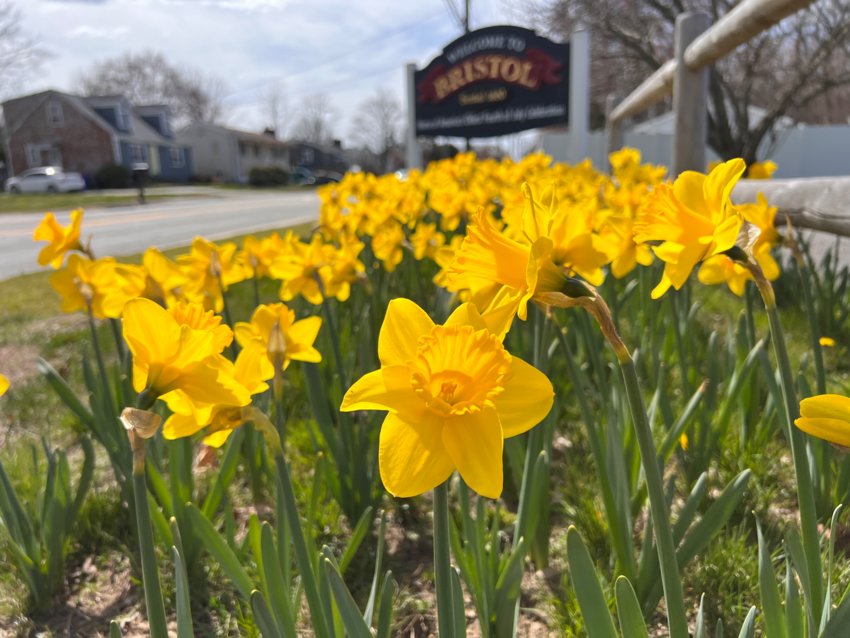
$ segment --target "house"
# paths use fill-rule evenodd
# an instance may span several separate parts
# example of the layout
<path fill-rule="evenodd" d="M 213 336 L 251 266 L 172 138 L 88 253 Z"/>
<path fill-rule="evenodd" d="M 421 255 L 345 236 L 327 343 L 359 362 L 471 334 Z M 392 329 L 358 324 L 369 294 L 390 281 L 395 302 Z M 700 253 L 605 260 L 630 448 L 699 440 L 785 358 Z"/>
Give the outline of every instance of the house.
<path fill-rule="evenodd" d="M 168 107 L 160 105 L 134 106 L 122 96 L 81 97 L 52 90 L 10 100 L 2 104 L 6 128 L 6 156 L 10 174 L 16 174 L 32 166 L 59 165 L 67 170 L 82 173 L 89 184 L 104 166 L 121 165 L 130 170 L 136 163 L 146 163 L 153 178 L 170 181 L 187 181 L 192 173 L 192 159 L 190 149 L 176 141 L 170 127 Z"/>
<path fill-rule="evenodd" d="M 179 142 L 191 148 L 195 159 L 194 166 L 194 175 L 200 178 L 207 178 L 228 182 L 244 183 L 248 181 L 251 169 L 257 167 L 278 167 L 288 172 L 292 167 L 289 144 L 277 139 L 273 131 L 267 130 L 261 134 L 230 128 L 211 123 L 195 123 L 181 130 L 177 135 Z"/>
<path fill-rule="evenodd" d="M 302 141 L 291 142 L 291 150 L 290 155 L 293 165 L 306 168 L 312 171 L 328 171 L 342 173 L 346 172 L 350 164 L 346 157 L 339 140 L 334 140 L 332 146 L 319 145 Z"/>

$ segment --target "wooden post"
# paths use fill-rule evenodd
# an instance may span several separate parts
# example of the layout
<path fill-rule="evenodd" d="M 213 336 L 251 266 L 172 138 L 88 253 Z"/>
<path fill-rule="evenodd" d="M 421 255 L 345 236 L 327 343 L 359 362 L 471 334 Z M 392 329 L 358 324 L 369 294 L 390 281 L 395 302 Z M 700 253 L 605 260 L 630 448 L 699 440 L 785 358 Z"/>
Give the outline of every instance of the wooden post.
<path fill-rule="evenodd" d="M 588 156 L 589 152 L 590 92 L 590 35 L 588 30 L 581 28 L 572 32 L 570 39 L 570 61 L 569 114 L 569 161 L 576 163 L 580 162 Z"/>
<path fill-rule="evenodd" d="M 407 124 L 406 147 L 405 146 L 406 166 L 409 169 L 421 169 L 423 165 L 422 155 L 416 133 L 415 108 L 416 95 L 415 90 L 414 74 L 417 66 L 413 63 L 407 63 L 406 70 Z"/>
<path fill-rule="evenodd" d="M 707 134 L 707 98 L 708 68 L 703 68 L 695 71 L 688 68 L 684 61 L 685 52 L 691 43 L 710 26 L 711 17 L 705 12 L 688 12 L 677 16 L 675 28 L 675 56 L 676 64 L 673 87 L 674 130 L 672 160 L 672 176 L 674 177 L 687 170 L 704 171 L 706 167 L 705 150 Z"/>
<path fill-rule="evenodd" d="M 615 95 L 611 94 L 607 96 L 606 103 L 606 165 L 609 169 L 607 159 L 610 155 L 623 147 L 623 132 L 622 121 L 613 118 L 612 114 L 617 103 L 617 99 Z"/>

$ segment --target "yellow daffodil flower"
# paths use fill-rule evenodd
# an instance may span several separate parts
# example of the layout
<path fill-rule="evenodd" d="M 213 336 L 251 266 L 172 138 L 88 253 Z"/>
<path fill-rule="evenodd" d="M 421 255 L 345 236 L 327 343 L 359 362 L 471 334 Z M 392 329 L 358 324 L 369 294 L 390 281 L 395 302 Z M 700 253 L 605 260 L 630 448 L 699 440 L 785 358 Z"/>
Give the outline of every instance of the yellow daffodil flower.
<path fill-rule="evenodd" d="M 635 238 L 636 242 L 662 241 L 660 245 L 653 247 L 654 254 L 666 264 L 661 281 L 651 293 L 653 299 L 659 298 L 672 286 L 677 290 L 682 287 L 696 264 L 709 257 L 725 252 L 735 245 L 742 218 L 730 200 L 732 190 L 745 169 L 744 160 L 734 159 L 719 165 L 707 175 L 687 170 L 677 178 L 672 187 L 662 183 L 654 189 L 646 206 L 635 221 Z"/>
<path fill-rule="evenodd" d="M 154 247 L 150 247 L 143 253 L 142 262 L 146 274 L 145 287 L 142 296 L 156 301 L 162 305 L 177 302 L 178 292 L 188 281 L 187 277 L 178 264 L 164 255 L 161 251 Z"/>
<path fill-rule="evenodd" d="M 191 414 L 172 414 L 166 421 L 163 427 L 163 435 L 167 440 L 191 436 L 205 428 L 207 433 L 203 440 L 205 444 L 214 447 L 221 447 L 232 432 L 246 422 L 258 419 L 257 409 L 250 405 L 218 403 L 209 410 L 196 411 Z M 236 381 L 248 394 L 253 395 L 267 390 L 268 386 L 262 378 L 263 362 L 259 349 L 243 349 L 238 356 L 233 367 L 233 374 Z"/>
<path fill-rule="evenodd" d="M 10 386 L 10 382 L 9 382 L 8 378 L 1 374 L 0 375 L 0 396 L 4 395 L 7 391 Z"/>
<path fill-rule="evenodd" d="M 767 160 L 763 162 L 755 162 L 748 167 L 746 178 L 762 180 L 770 179 L 778 168 L 777 164 L 771 160 Z"/>
<path fill-rule="evenodd" d="M 144 290 L 144 272 L 140 267 L 116 262 L 113 258 L 102 258 L 94 261 L 77 254 L 72 254 L 64 268 L 52 274 L 49 278 L 50 285 L 62 298 L 62 312 L 90 311 L 96 319 L 119 318 L 126 302 L 141 295 Z"/>
<path fill-rule="evenodd" d="M 823 394 L 803 399 L 800 403 L 800 418 L 795 420 L 795 425 L 803 431 L 811 435 L 843 447 L 850 448 L 850 398 L 834 394 Z"/>
<path fill-rule="evenodd" d="M 483 496 L 496 499 L 502 493 L 503 479 L 502 455 L 504 439 L 527 431 L 547 415 L 553 403 L 553 390 L 547 376 L 507 352 L 498 336 L 490 332 L 474 305 L 465 303 L 454 311 L 444 325 L 436 325 L 420 307 L 405 298 L 391 301 L 380 332 L 378 345 L 381 368 L 362 377 L 346 393 L 340 410 L 385 410 L 389 412 L 381 428 L 379 450 L 380 473 L 386 489 L 393 495 L 407 497 L 423 493 L 445 482 L 456 469 L 471 488 Z"/>
<path fill-rule="evenodd" d="M 237 246 L 230 242 L 219 245 L 197 236 L 193 241 L 189 254 L 180 256 L 178 260 L 187 278 L 184 295 L 190 300 L 202 303 L 208 308 L 220 312 L 223 308 L 223 294 L 229 286 L 244 280 L 247 275 L 244 265 L 235 259 Z"/>
<path fill-rule="evenodd" d="M 138 393 L 146 392 L 165 401 L 173 411 L 183 414 L 191 413 L 193 407 L 210 406 L 221 403 L 244 405 L 250 401 L 250 396 L 243 386 L 237 383 L 228 369 L 228 362 L 221 356 L 215 333 L 210 329 L 195 330 L 187 325 L 182 325 L 166 310 L 151 300 L 139 298 L 126 303 L 123 314 L 123 335 L 133 356 L 133 387 Z"/>
<path fill-rule="evenodd" d="M 80 230 L 83 214 L 83 209 L 72 210 L 70 224 L 66 227 L 60 226 L 53 213 L 48 212 L 34 231 L 33 236 L 34 241 L 47 241 L 48 243 L 41 251 L 38 257 L 38 263 L 42 266 L 50 265 L 54 268 L 60 268 L 67 252 L 74 250 L 83 250 L 80 241 Z"/>
<path fill-rule="evenodd" d="M 326 266 L 328 259 L 327 250 L 320 234 L 314 234 L 309 244 L 300 241 L 293 233 L 289 232 L 284 240 L 288 248 L 272 262 L 270 268 L 271 276 L 282 281 L 280 292 L 280 298 L 284 301 L 289 301 L 300 294 L 309 302 L 313 304 L 320 304 L 324 300 L 320 284 L 320 270 Z"/>
<path fill-rule="evenodd" d="M 267 356 L 261 360 L 261 380 L 267 380 L 273 377 L 276 370 L 283 372 L 292 360 L 317 363 L 321 361 L 321 355 L 313 345 L 322 323 L 321 317 L 313 316 L 295 322 L 295 312 L 282 303 L 261 305 L 255 309 L 250 322 L 238 322 L 234 329 L 237 341 L 243 349 L 255 349 Z"/>
<path fill-rule="evenodd" d="M 823 336 L 819 338 L 819 345 L 822 347 L 833 347 L 836 345 L 836 341 L 832 338 L 827 336 Z"/>

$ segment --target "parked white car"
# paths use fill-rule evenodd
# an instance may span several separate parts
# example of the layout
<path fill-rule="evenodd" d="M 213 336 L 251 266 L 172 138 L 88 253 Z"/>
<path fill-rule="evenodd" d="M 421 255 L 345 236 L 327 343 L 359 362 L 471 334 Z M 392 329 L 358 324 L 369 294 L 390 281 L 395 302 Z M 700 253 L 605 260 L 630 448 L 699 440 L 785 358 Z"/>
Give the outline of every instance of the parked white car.
<path fill-rule="evenodd" d="M 52 193 L 76 191 L 81 191 L 85 189 L 85 181 L 79 173 L 73 172 L 64 172 L 62 168 L 57 166 L 34 167 L 6 180 L 4 189 L 10 193 Z"/>

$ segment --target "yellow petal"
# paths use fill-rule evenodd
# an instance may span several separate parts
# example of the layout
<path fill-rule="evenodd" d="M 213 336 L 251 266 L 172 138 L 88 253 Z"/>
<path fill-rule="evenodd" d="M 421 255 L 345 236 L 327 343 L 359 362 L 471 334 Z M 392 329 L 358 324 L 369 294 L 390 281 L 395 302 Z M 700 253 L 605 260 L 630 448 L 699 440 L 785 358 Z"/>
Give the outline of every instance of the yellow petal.
<path fill-rule="evenodd" d="M 482 496 L 495 499 L 501 495 L 503 484 L 503 433 L 496 410 L 485 408 L 479 412 L 460 415 L 447 420 L 442 432 L 442 440 L 446 451 L 463 479 L 469 487 Z"/>
<path fill-rule="evenodd" d="M 420 418 L 425 410 L 425 405 L 410 385 L 410 371 L 406 366 L 400 365 L 386 366 L 379 370 L 366 374 L 353 384 L 345 394 L 340 410 L 345 412 L 359 410 L 385 410 L 395 413 L 399 413 L 410 419 Z"/>
<path fill-rule="evenodd" d="M 135 360 L 145 364 L 154 361 L 164 361 L 171 357 L 179 349 L 181 332 L 180 327 L 167 311 L 153 301 L 141 297 L 127 302 L 124 308 L 123 319 L 123 333 Z"/>
<path fill-rule="evenodd" d="M 842 419 L 850 423 L 850 398 L 841 395 L 831 394 L 824 394 L 803 399 L 800 403 L 800 412 L 802 417 L 815 418 L 838 419 Z"/>
<path fill-rule="evenodd" d="M 823 347 L 834 347 L 836 343 L 834 339 L 826 336 L 819 337 L 819 345 Z"/>
<path fill-rule="evenodd" d="M 402 298 L 390 300 L 379 336 L 378 349 L 379 358 L 383 366 L 405 363 L 415 357 L 419 338 L 430 332 L 434 324 L 425 311 L 412 301 Z"/>
<path fill-rule="evenodd" d="M 288 331 L 288 337 L 294 342 L 308 346 L 312 346 L 316 339 L 322 324 L 322 318 L 318 316 L 312 316 L 301 320 L 294 322 Z"/>
<path fill-rule="evenodd" d="M 802 417 L 795 420 L 795 425 L 801 430 L 811 435 L 844 447 L 850 447 L 850 423 L 847 419 L 818 418 Z"/>
<path fill-rule="evenodd" d="M 526 362 L 516 357 L 512 357 L 510 375 L 505 382 L 503 391 L 494 400 L 503 431 L 504 438 L 515 436 L 528 430 L 543 420 L 551 409 L 554 399 L 553 387 L 547 376 Z"/>
<path fill-rule="evenodd" d="M 172 414 L 166 421 L 163 427 L 163 437 L 169 440 L 191 436 L 205 427 L 205 424 L 199 424 L 193 416 L 189 416 L 178 414 Z"/>
<path fill-rule="evenodd" d="M 380 432 L 379 453 L 379 467 L 382 481 L 388 492 L 398 497 L 412 497 L 430 490 L 446 481 L 454 470 L 454 465 L 446 452 L 442 440 L 443 420 L 430 413 L 424 418 L 413 422 L 406 422 L 399 416 L 391 413 L 387 415 Z"/>
<path fill-rule="evenodd" d="M 216 448 L 222 447 L 234 430 L 229 429 L 224 429 L 212 433 L 204 437 L 202 441 L 205 445 Z"/>
<path fill-rule="evenodd" d="M 6 393 L 10 385 L 9 379 L 0 373 L 0 396 Z"/>
<path fill-rule="evenodd" d="M 458 326 L 467 325 L 474 327 L 477 330 L 488 328 L 477 307 L 471 303 L 464 303 L 454 310 L 444 324 L 445 326 L 458 325 Z"/>

